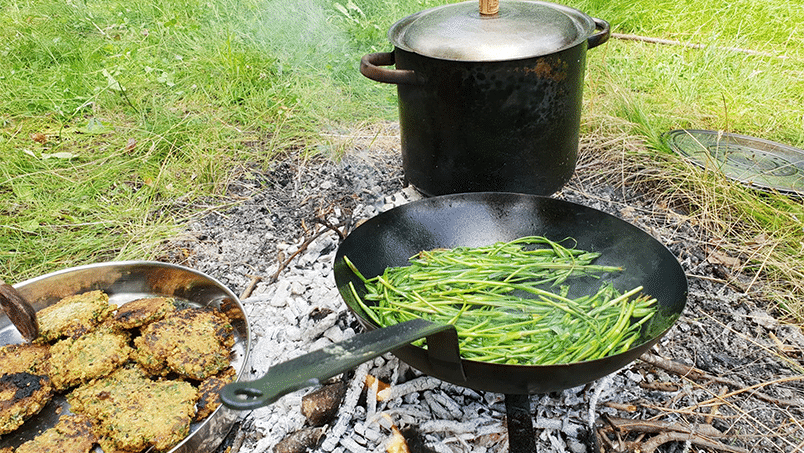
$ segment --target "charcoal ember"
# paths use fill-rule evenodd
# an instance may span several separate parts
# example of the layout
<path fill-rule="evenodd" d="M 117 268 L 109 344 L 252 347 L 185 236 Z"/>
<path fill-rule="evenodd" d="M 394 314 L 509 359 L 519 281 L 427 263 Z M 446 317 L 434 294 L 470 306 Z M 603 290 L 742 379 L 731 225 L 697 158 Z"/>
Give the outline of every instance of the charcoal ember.
<path fill-rule="evenodd" d="M 326 318 L 330 315 L 336 312 L 328 308 L 324 307 L 315 307 L 309 314 L 310 319 L 316 321 L 320 321 Z"/>
<path fill-rule="evenodd" d="M 390 388 L 390 384 L 383 381 L 370 374 L 366 376 L 366 388 L 376 390 L 376 394 L 374 396 L 376 401 L 378 400 L 377 395 L 381 392 L 389 388 Z"/>
<path fill-rule="evenodd" d="M 414 453 L 409 447 L 407 440 L 398 429 L 395 425 L 392 428 L 392 436 L 386 444 L 385 448 L 388 453 Z"/>
<path fill-rule="evenodd" d="M 411 426 L 400 430 L 399 431 L 404 438 L 411 453 L 437 453 L 427 445 L 425 438 L 422 434 L 416 427 Z"/>
<path fill-rule="evenodd" d="M 324 434 L 325 428 L 319 427 L 307 427 L 289 434 L 275 445 L 273 451 L 275 453 L 304 453 L 315 449 Z"/>
<path fill-rule="evenodd" d="M 248 178 L 235 179 L 227 190 L 239 201 L 222 212 L 212 212 L 189 223 L 187 234 L 167 245 L 165 257 L 180 257 L 178 262 L 208 273 L 239 294 L 251 286 L 254 276 L 263 277 L 248 296 L 242 297 L 254 339 L 249 369 L 255 379 L 274 365 L 361 331 L 360 323 L 344 305 L 334 282 L 332 265 L 338 241 L 364 220 L 417 198 L 416 190 L 405 186 L 399 155 L 398 124 L 390 123 L 381 128 L 347 134 L 349 151 L 336 161 L 307 158 L 306 150 L 280 158 L 268 169 L 249 168 Z M 552 197 L 598 209 L 626 220 L 655 236 L 678 257 L 688 277 L 689 290 L 687 308 L 676 324 L 651 350 L 656 354 L 738 383 L 727 390 L 734 393 L 711 423 L 720 430 L 744 433 L 745 437 L 733 439 L 734 445 L 750 445 L 752 453 L 774 453 L 796 447 L 788 439 L 804 437 L 804 429 L 789 420 L 802 420 L 803 404 L 780 405 L 754 397 L 761 392 L 782 400 L 800 401 L 804 392 L 804 380 L 780 381 L 799 374 L 797 366 L 804 352 L 804 337 L 799 326 L 773 321 L 778 311 L 764 298 L 762 280 L 752 271 L 743 275 L 728 267 L 729 280 L 719 277 L 723 272 L 709 258 L 720 233 L 708 231 L 695 212 L 695 199 L 671 199 L 682 192 L 663 185 L 654 165 L 630 167 L 618 139 L 602 145 L 596 132 L 582 137 L 578 166 L 572 179 Z M 386 412 L 402 430 L 414 425 L 430 450 L 440 453 L 504 453 L 508 444 L 505 429 L 503 395 L 448 386 L 442 382 L 423 380 L 421 374 L 390 354 L 345 383 L 350 388 L 337 414 L 316 453 L 383 452 L 390 430 L 378 422 Z M 696 423 L 696 416 L 684 415 L 691 405 L 708 404 L 718 389 L 709 382 L 700 382 L 701 391 L 687 391 L 689 379 L 637 361 L 605 379 L 585 387 L 532 397 L 539 452 L 557 453 L 593 451 L 593 419 L 602 415 Z M 240 453 L 265 453 L 290 434 L 310 425 L 301 411 L 301 393 L 294 393 L 244 416 Z M 390 384 L 390 388 L 377 387 L 378 401 L 356 397 L 366 393 L 366 372 Z M 323 234 L 303 250 L 300 245 L 324 228 L 317 218 L 340 229 Z M 647 383 L 672 383 L 682 389 L 673 393 L 643 387 Z M 278 273 L 277 252 L 294 258 Z M 684 442 L 661 446 L 662 452 L 683 451 Z M 461 417 L 457 413 L 450 400 L 461 406 Z M 758 385 L 751 393 L 740 389 Z M 415 441 L 408 445 L 416 453 Z"/>
<path fill-rule="evenodd" d="M 322 426 L 332 421 L 336 415 L 346 393 L 347 387 L 346 382 L 342 380 L 331 384 L 325 385 L 318 389 L 302 397 L 302 404 L 301 411 L 311 426 Z"/>

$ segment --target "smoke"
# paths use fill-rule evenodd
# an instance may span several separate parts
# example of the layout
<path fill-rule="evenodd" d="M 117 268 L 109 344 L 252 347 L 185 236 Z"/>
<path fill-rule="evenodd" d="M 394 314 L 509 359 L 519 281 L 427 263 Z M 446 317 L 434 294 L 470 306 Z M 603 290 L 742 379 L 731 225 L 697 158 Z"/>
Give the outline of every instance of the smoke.
<path fill-rule="evenodd" d="M 263 47 L 280 61 L 283 66 L 289 69 L 303 68 L 306 72 L 339 72 L 340 66 L 347 62 L 344 57 L 350 54 L 348 36 L 329 20 L 334 11 L 326 0 L 266 0 L 257 3 L 253 21 L 249 27 L 250 37 L 257 46 Z"/>

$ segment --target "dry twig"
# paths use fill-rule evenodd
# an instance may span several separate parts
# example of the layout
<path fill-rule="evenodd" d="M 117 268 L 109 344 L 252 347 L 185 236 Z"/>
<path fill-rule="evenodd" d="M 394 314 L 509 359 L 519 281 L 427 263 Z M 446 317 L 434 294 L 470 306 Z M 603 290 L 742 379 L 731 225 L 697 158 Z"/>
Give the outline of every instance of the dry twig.
<path fill-rule="evenodd" d="M 674 441 L 690 442 L 703 447 L 710 448 L 731 453 L 749 453 L 745 449 L 728 445 L 713 439 L 715 437 L 728 437 L 710 424 L 696 424 L 687 426 L 676 423 L 657 421 L 633 420 L 606 416 L 605 420 L 618 435 L 623 432 L 657 434 L 657 435 L 640 444 L 638 448 L 643 453 L 653 453 L 660 445 Z"/>
<path fill-rule="evenodd" d="M 664 432 L 653 437 L 642 444 L 639 450 L 643 453 L 652 453 L 661 445 L 669 442 L 676 441 L 684 442 L 688 441 L 699 446 L 723 451 L 731 453 L 750 453 L 749 450 L 738 447 L 728 445 L 698 435 L 678 432 Z"/>
<path fill-rule="evenodd" d="M 258 283 L 262 280 L 262 276 L 246 275 L 251 278 L 249 286 L 242 292 L 240 296 L 240 300 L 248 298 L 256 287 Z"/>
<path fill-rule="evenodd" d="M 606 421 L 614 428 L 621 431 L 632 431 L 656 434 L 671 431 L 688 434 L 696 434 L 711 437 L 725 437 L 726 435 L 709 424 L 695 424 L 686 426 L 681 424 L 661 421 L 649 420 L 636 420 L 606 416 Z"/>
<path fill-rule="evenodd" d="M 711 424 L 716 416 L 718 415 L 719 408 L 728 390 L 727 386 L 722 386 L 718 394 L 718 402 L 712 405 L 710 409 L 710 414 L 704 418 L 705 423 Z"/>
<path fill-rule="evenodd" d="M 754 391 L 758 388 L 774 384 L 798 380 L 804 380 L 804 376 L 793 376 L 751 386 L 747 387 L 733 380 L 712 375 L 694 367 L 670 360 L 647 352 L 640 357 L 641 360 L 649 364 L 684 377 L 697 381 L 709 381 L 724 384 L 738 389 L 725 395 L 724 398 L 746 392 L 751 392 L 751 395 L 763 401 L 783 407 L 795 406 L 799 406 L 799 401 L 793 400 L 776 398 L 762 392 Z"/>
<path fill-rule="evenodd" d="M 610 37 L 618 39 L 645 42 L 666 45 L 678 46 L 696 49 L 704 49 L 712 47 L 718 50 L 728 51 L 766 57 L 774 57 L 775 55 L 770 53 L 735 47 L 710 46 L 696 43 L 686 43 L 681 41 L 650 37 L 630 34 L 612 33 Z"/>
<path fill-rule="evenodd" d="M 319 223 L 325 227 L 320 230 L 305 240 L 291 256 L 281 262 L 275 273 L 270 278 L 269 284 L 275 283 L 281 273 L 298 255 L 306 250 L 310 244 L 322 235 L 330 230 L 336 232 L 341 240 L 345 237 L 339 228 L 347 224 L 349 221 L 339 223 L 338 225 L 333 225 L 326 221 L 321 219 L 315 219 L 316 223 Z M 250 296 L 256 286 L 263 278 L 259 276 L 251 276 L 252 279 L 247 289 L 241 294 L 240 299 L 244 299 Z"/>

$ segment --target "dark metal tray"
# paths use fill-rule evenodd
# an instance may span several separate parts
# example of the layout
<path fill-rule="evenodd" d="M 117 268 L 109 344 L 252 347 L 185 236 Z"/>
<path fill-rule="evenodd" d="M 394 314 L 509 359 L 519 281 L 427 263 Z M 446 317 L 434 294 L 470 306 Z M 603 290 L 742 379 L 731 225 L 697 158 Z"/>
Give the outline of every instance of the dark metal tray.
<path fill-rule="evenodd" d="M 741 135 L 708 130 L 690 130 L 672 130 L 665 135 L 665 142 L 675 151 L 702 168 L 719 170 L 726 177 L 758 189 L 772 190 L 791 195 L 804 196 L 804 150 L 767 140 Z"/>

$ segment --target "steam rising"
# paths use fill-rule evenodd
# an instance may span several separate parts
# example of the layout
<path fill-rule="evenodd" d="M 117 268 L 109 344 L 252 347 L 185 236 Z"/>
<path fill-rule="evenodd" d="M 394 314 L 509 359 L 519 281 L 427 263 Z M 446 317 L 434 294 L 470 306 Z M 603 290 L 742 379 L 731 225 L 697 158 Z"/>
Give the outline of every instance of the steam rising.
<path fill-rule="evenodd" d="M 279 59 L 282 65 L 289 69 L 303 68 L 330 72 L 334 66 L 346 63 L 344 57 L 348 52 L 348 37 L 329 20 L 335 10 L 327 2 L 320 0 L 267 0 L 257 4 L 254 22 L 249 28 L 253 39 L 258 46 L 264 46 L 268 51 Z"/>

